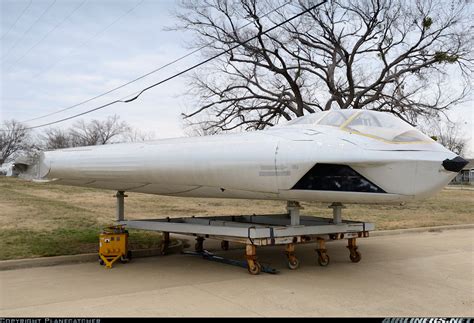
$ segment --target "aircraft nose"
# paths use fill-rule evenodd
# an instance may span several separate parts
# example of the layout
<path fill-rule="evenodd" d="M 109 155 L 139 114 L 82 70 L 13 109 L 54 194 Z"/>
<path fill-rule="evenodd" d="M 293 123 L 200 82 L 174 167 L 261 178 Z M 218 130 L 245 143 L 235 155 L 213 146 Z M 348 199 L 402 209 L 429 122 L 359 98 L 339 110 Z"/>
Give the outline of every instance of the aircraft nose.
<path fill-rule="evenodd" d="M 443 166 L 447 171 L 456 172 L 456 173 L 461 171 L 469 162 L 463 158 L 459 156 L 456 157 L 452 159 L 445 159 L 442 164 Z"/>

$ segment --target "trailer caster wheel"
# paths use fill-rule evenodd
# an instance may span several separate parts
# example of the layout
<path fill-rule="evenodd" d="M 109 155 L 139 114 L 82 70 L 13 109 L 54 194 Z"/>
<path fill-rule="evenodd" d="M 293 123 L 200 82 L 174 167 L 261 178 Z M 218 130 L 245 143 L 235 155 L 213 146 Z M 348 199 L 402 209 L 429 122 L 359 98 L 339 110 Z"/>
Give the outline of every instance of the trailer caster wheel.
<path fill-rule="evenodd" d="M 354 238 L 350 238 L 352 239 L 348 239 L 348 244 L 347 248 L 349 249 L 350 253 L 350 260 L 354 263 L 358 263 L 361 259 L 361 255 L 359 251 L 357 251 L 358 247 L 356 244 L 356 239 Z"/>
<path fill-rule="evenodd" d="M 229 250 L 229 241 L 224 240 L 222 241 L 221 242 L 221 249 L 225 251 Z"/>
<path fill-rule="evenodd" d="M 327 254 L 319 253 L 318 251 L 318 264 L 323 267 L 325 267 L 329 265 L 330 259 L 328 255 Z"/>
<path fill-rule="evenodd" d="M 300 264 L 298 259 L 296 258 L 294 258 L 290 260 L 289 259 L 287 264 L 289 269 L 294 270 L 298 269 Z"/>
<path fill-rule="evenodd" d="M 261 271 L 261 266 L 259 262 L 253 261 L 253 264 L 249 263 L 248 266 L 248 272 L 253 275 L 259 275 Z"/>
<path fill-rule="evenodd" d="M 350 260 L 354 263 L 356 263 L 360 262 L 361 258 L 361 253 L 358 251 L 353 251 L 355 252 L 351 252 L 350 256 Z"/>
<path fill-rule="evenodd" d="M 101 257 L 100 259 L 100 255 L 98 261 L 101 266 L 104 266 L 105 264 L 105 263 L 102 259 Z"/>

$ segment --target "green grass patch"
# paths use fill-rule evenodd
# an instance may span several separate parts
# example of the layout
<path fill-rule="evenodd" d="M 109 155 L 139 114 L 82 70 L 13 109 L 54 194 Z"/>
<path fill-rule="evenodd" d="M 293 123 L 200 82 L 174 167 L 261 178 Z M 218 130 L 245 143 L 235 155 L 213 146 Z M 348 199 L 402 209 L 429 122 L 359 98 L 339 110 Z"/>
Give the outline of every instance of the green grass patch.
<path fill-rule="evenodd" d="M 93 228 L 73 228 L 69 229 L 63 228 L 54 230 L 50 232 L 45 231 L 25 230 L 1 230 L 0 236 L 3 246 L 0 250 L 0 259 L 13 259 L 33 257 L 43 257 L 61 255 L 70 255 L 97 251 L 98 245 L 98 235 L 101 229 L 97 227 Z"/>
<path fill-rule="evenodd" d="M 57 229 L 50 232 L 29 230 L 0 230 L 0 241 L 2 241 L 2 248 L 0 248 L 0 259 L 4 260 L 9 259 L 17 259 L 35 257 L 45 257 L 63 255 L 69 255 L 98 252 L 99 237 L 102 227 L 81 228 Z M 161 240 L 161 234 L 153 232 L 147 232 L 130 230 L 130 249 L 138 249 L 159 247 Z"/>

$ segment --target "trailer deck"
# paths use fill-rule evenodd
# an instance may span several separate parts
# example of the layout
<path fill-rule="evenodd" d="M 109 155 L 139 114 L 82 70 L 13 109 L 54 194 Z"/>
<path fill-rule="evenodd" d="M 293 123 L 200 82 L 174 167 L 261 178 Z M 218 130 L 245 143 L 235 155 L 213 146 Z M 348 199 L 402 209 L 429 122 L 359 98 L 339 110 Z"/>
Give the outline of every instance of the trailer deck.
<path fill-rule="evenodd" d="M 290 225 L 290 214 L 270 214 L 268 215 L 211 216 L 207 217 L 187 217 L 156 219 L 130 220 L 119 221 L 119 224 L 124 224 L 129 228 L 173 233 L 185 235 L 189 235 L 255 245 L 259 246 L 309 242 L 315 239 L 324 237 L 331 240 L 335 240 L 343 238 L 351 238 L 364 237 L 375 228 L 372 223 L 345 220 L 340 223 L 335 224 L 331 218 L 326 218 L 310 216 L 301 216 L 300 225 Z"/>

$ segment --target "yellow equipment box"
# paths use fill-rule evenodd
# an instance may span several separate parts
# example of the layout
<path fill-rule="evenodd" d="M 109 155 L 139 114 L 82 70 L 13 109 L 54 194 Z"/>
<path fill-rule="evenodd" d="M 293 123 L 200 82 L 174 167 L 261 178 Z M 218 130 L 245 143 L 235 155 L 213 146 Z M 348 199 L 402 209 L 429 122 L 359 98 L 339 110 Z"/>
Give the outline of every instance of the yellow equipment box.
<path fill-rule="evenodd" d="M 116 261 L 120 259 L 123 264 L 131 260 L 131 253 L 128 249 L 128 237 L 129 235 L 127 230 L 125 230 L 123 225 L 119 225 L 117 226 L 112 226 L 107 228 L 100 234 L 99 251 L 99 261 L 101 265 L 105 265 L 107 269 L 108 268 L 112 268 L 112 266 Z"/>

